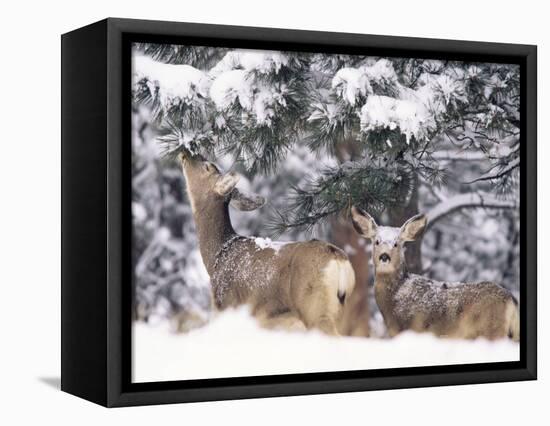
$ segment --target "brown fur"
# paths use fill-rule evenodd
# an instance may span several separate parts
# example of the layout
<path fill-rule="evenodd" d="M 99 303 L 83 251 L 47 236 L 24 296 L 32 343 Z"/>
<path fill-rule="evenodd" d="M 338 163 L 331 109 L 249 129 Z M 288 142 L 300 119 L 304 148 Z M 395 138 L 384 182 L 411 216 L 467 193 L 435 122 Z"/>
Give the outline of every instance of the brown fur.
<path fill-rule="evenodd" d="M 268 246 L 259 245 L 254 238 L 237 235 L 232 226 L 228 209 L 231 199 L 235 194 L 236 176 L 231 174 L 222 175 L 216 166 L 198 157 L 183 156 L 182 163 L 198 235 L 200 251 L 211 280 L 214 304 L 219 309 L 247 304 L 263 326 L 296 330 L 317 328 L 329 334 L 338 334 L 338 325 L 341 320 L 346 295 L 352 293 L 355 281 L 353 271 L 345 253 L 333 245 L 320 241 L 297 242 Z M 238 192 L 239 203 L 235 207 L 251 210 L 259 197 L 249 198 Z M 340 300 L 344 295 L 344 304 Z"/>
<path fill-rule="evenodd" d="M 509 336 L 517 339 L 520 335 L 514 329 L 515 325 L 512 311 L 516 311 L 516 305 L 510 292 L 492 282 L 472 283 L 444 283 L 413 274 L 407 274 L 398 280 L 393 280 L 388 276 L 378 276 L 375 280 L 375 298 L 387 325 L 389 334 L 393 336 L 401 331 L 410 329 L 419 332 L 427 331 L 442 336 L 473 339 L 479 337 L 494 339 Z"/>
<path fill-rule="evenodd" d="M 441 282 L 407 272 L 403 251 L 405 242 L 420 238 L 426 226 L 426 219 L 421 214 L 410 219 L 400 228 L 378 227 L 369 215 L 354 208 L 352 212 L 353 223 L 360 234 L 373 241 L 373 257 L 375 269 L 375 297 L 391 337 L 402 331 L 410 329 L 419 332 L 431 332 L 439 336 L 471 339 L 481 337 L 492 339 L 508 337 L 519 341 L 519 316 L 516 302 L 511 293 L 495 283 L 485 282 L 472 284 Z"/>

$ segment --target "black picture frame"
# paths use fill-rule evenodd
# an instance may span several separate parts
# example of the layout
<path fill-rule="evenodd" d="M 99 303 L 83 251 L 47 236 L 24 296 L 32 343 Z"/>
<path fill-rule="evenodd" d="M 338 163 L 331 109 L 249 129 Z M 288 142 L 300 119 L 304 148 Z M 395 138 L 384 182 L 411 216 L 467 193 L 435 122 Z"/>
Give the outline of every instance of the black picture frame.
<path fill-rule="evenodd" d="M 537 379 L 537 323 L 537 272 L 536 119 L 537 46 L 524 45 L 383 36 L 136 20 L 110 18 L 62 35 L 62 306 L 61 389 L 67 392 L 108 407 L 121 406 L 326 393 L 511 381 Z M 521 143 L 520 184 L 521 251 L 520 361 L 478 364 L 214 379 L 145 383 L 131 383 L 130 303 L 132 298 L 130 180 L 130 44 L 136 41 L 306 51 L 431 58 L 519 64 L 521 76 Z"/>

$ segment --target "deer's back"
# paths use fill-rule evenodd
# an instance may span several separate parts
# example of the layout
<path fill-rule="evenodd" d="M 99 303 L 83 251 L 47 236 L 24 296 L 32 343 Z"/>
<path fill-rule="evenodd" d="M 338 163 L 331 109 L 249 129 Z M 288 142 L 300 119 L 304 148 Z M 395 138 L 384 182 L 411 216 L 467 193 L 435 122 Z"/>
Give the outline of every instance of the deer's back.
<path fill-rule="evenodd" d="M 281 243 L 250 237 L 238 237 L 227 249 L 220 252 L 217 259 L 214 273 L 211 279 L 215 304 L 220 310 L 229 306 L 237 306 L 246 303 L 256 305 L 268 302 L 278 304 L 284 309 L 293 304 L 293 283 L 297 280 L 303 280 L 302 276 L 312 272 L 320 273 L 329 260 L 335 258 L 347 260 L 347 256 L 339 249 L 327 243 L 315 240 L 304 242 L 295 242 Z"/>
<path fill-rule="evenodd" d="M 505 309 L 508 303 L 514 299 L 506 289 L 492 282 L 466 283 L 441 282 L 417 275 L 410 274 L 398 288 L 393 296 L 393 313 L 401 329 L 413 329 L 419 331 L 431 331 L 440 335 L 471 335 L 475 337 L 482 335 L 500 334 L 500 330 L 491 330 L 503 322 L 499 317 L 505 315 Z"/>

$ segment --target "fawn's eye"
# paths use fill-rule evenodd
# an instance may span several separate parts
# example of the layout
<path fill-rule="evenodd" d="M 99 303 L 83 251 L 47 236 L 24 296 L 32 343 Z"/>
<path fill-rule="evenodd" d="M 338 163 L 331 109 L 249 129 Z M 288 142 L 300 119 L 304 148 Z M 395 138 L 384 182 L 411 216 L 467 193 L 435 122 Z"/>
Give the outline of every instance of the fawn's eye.
<path fill-rule="evenodd" d="M 392 246 L 397 247 L 397 242 L 394 242 L 394 245 Z"/>
<path fill-rule="evenodd" d="M 378 240 L 375 240 L 375 244 L 378 245 L 380 244 L 380 240 L 376 239 Z"/>

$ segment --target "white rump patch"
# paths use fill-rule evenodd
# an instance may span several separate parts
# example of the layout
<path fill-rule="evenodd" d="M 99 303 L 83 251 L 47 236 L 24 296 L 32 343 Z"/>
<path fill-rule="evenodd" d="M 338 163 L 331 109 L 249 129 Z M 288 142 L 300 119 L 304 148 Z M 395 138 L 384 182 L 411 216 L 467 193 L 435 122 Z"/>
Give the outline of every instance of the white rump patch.
<path fill-rule="evenodd" d="M 337 283 L 337 292 L 340 294 L 345 294 L 349 295 L 353 291 L 353 287 L 355 282 L 353 269 L 349 261 L 333 259 L 329 261 L 324 269 L 324 275 L 326 278 L 328 283 Z"/>

